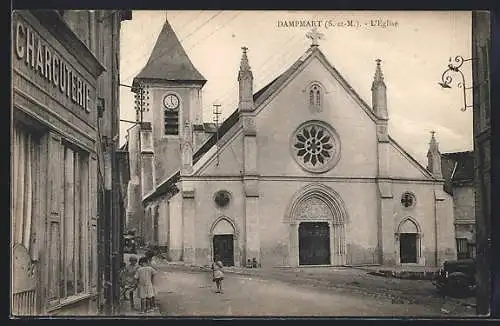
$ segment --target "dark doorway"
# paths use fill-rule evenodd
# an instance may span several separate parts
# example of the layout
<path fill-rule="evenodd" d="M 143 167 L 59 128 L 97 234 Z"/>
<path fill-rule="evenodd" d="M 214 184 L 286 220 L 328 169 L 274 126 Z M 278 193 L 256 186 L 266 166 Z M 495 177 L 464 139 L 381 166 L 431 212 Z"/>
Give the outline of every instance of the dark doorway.
<path fill-rule="evenodd" d="M 417 234 L 413 233 L 401 233 L 400 236 L 400 263 L 417 263 Z"/>
<path fill-rule="evenodd" d="M 330 232 L 328 222 L 305 222 L 299 224 L 299 265 L 330 265 Z"/>
<path fill-rule="evenodd" d="M 222 262 L 224 266 L 234 266 L 234 260 L 233 239 L 233 235 L 227 234 L 222 235 L 214 235 L 213 240 L 214 256 L 214 260 L 218 259 Z"/>

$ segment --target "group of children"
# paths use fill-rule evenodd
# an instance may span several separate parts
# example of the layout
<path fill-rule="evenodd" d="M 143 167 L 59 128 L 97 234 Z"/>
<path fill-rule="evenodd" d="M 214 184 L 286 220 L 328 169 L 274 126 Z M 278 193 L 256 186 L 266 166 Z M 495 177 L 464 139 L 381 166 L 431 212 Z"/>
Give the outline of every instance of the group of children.
<path fill-rule="evenodd" d="M 137 257 L 133 256 L 129 257 L 129 265 L 122 266 L 121 276 L 122 292 L 125 297 L 130 301 L 131 308 L 134 309 L 134 295 L 135 291 L 140 300 L 140 311 L 143 313 L 151 312 L 156 309 L 155 298 L 156 291 L 154 285 L 154 278 L 157 272 L 151 265 L 152 256 L 148 255 L 140 258 L 137 266 Z"/>
<path fill-rule="evenodd" d="M 156 309 L 156 305 L 155 301 L 156 291 L 154 284 L 154 279 L 157 272 L 151 265 L 152 255 L 148 253 L 143 257 L 141 257 L 138 261 L 136 256 L 129 256 L 129 264 L 122 263 L 121 278 L 122 295 L 130 301 L 130 305 L 133 310 L 135 308 L 134 301 L 134 293 L 136 292 L 140 300 L 140 311 L 143 313 L 151 312 Z M 212 272 L 213 280 L 216 284 L 216 293 L 222 293 L 222 282 L 224 278 L 222 261 L 218 260 L 212 265 Z"/>

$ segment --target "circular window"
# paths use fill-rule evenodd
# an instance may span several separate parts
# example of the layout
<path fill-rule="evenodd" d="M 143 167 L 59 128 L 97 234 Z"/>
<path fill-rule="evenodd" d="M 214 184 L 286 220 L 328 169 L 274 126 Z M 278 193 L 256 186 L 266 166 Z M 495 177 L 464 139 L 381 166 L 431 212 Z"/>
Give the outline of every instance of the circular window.
<path fill-rule="evenodd" d="M 221 190 L 223 191 L 218 191 L 215 195 L 214 200 L 217 206 L 223 208 L 221 207 L 225 207 L 229 204 L 230 200 L 230 194 L 226 191 Z"/>
<path fill-rule="evenodd" d="M 401 204 L 406 208 L 410 208 L 414 206 L 416 201 L 415 198 L 415 197 L 412 193 L 408 192 L 404 192 L 401 198 Z"/>
<path fill-rule="evenodd" d="M 310 172 L 320 173 L 330 170 L 338 161 L 340 157 L 340 140 L 334 129 L 322 122 L 318 121 L 310 121 L 301 125 L 294 133 L 291 139 L 291 145 L 293 156 L 296 161 L 301 167 Z"/>

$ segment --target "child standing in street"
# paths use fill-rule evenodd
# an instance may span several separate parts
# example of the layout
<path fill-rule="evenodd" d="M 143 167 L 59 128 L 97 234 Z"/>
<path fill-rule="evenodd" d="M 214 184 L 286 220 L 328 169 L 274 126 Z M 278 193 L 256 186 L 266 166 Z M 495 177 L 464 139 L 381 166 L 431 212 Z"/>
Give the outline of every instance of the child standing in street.
<path fill-rule="evenodd" d="M 129 264 L 125 269 L 124 277 L 126 294 L 128 293 L 128 300 L 129 298 L 131 308 L 134 309 L 134 293 L 137 287 L 137 280 L 135 279 L 135 275 L 139 267 L 137 264 L 137 257 L 135 256 L 130 256 L 129 259 Z"/>
<path fill-rule="evenodd" d="M 139 267 L 135 275 L 138 282 L 138 295 L 141 300 L 141 312 L 145 313 L 153 311 L 154 307 L 155 294 L 155 290 L 153 284 L 155 274 L 156 276 L 156 271 L 149 264 L 148 258 L 142 256 L 139 260 Z"/>
<path fill-rule="evenodd" d="M 217 261 L 214 265 L 213 263 L 213 280 L 216 284 L 217 289 L 216 292 L 217 293 L 223 293 L 222 290 L 222 282 L 224 278 L 223 269 L 223 265 L 221 261 Z"/>

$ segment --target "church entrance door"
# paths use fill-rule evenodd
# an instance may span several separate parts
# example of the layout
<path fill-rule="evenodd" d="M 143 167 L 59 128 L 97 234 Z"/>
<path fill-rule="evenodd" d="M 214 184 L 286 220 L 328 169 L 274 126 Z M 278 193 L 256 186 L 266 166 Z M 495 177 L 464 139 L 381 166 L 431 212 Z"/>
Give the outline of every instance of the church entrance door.
<path fill-rule="evenodd" d="M 234 242 L 232 234 L 222 234 L 220 235 L 214 235 L 213 240 L 214 256 L 214 260 L 218 258 L 220 259 L 224 266 L 234 266 L 234 253 L 233 244 Z"/>
<path fill-rule="evenodd" d="M 330 265 L 330 232 L 328 222 L 302 222 L 299 226 L 299 265 Z"/>
<path fill-rule="evenodd" d="M 400 263 L 417 263 L 417 233 L 400 233 Z"/>

